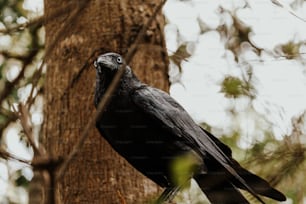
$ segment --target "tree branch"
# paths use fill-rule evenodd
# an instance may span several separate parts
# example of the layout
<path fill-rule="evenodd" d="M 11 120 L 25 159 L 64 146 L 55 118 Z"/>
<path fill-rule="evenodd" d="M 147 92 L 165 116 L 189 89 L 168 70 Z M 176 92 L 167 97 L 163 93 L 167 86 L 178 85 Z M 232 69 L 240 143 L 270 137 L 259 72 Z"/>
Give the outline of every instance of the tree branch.
<path fill-rule="evenodd" d="M 31 161 L 30 160 L 26 160 L 19 157 L 11 153 L 10 153 L 2 148 L 1 146 L 0 149 L 0 157 L 6 160 L 10 159 L 23 163 L 30 165 L 31 165 Z"/>

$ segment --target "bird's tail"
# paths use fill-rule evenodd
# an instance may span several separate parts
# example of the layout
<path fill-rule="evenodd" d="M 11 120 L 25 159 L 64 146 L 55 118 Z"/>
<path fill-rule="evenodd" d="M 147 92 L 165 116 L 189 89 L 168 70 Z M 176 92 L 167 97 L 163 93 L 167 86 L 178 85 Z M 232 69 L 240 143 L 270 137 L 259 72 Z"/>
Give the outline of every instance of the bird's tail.
<path fill-rule="evenodd" d="M 232 158 L 232 153 L 230 148 L 221 142 L 214 136 L 206 130 L 202 129 L 215 143 L 223 152 L 227 156 L 230 161 L 232 169 L 236 172 L 237 176 L 236 177 L 216 161 L 210 159 L 204 162 L 207 168 L 207 173 L 198 175 L 196 178 L 196 180 L 203 191 L 207 196 L 210 201 L 214 204 L 218 204 L 243 203 L 249 203 L 243 196 L 237 188 L 249 191 L 251 190 L 250 194 L 255 194 L 261 195 L 280 201 L 285 201 L 286 197 L 282 193 L 270 186 L 268 182 L 256 175 L 252 173 L 240 166 L 238 162 Z"/>
<path fill-rule="evenodd" d="M 235 169 L 238 173 L 247 183 L 257 194 L 271 198 L 278 201 L 285 201 L 286 199 L 285 195 L 279 191 L 273 188 L 267 181 L 256 175 L 250 172 L 239 165 L 237 161 L 234 160 L 233 162 L 235 163 Z M 233 184 L 238 187 L 245 190 L 244 186 L 235 180 L 234 179 Z"/>
<path fill-rule="evenodd" d="M 241 193 L 231 182 L 226 179 L 224 179 L 224 176 L 214 172 L 215 173 L 211 173 L 203 174 L 199 175 L 195 178 L 202 191 L 204 192 L 208 199 L 212 204 L 247 204 L 249 203 L 244 197 Z"/>
<path fill-rule="evenodd" d="M 218 171 L 214 170 L 214 171 L 199 175 L 195 178 L 200 187 L 212 204 L 244 204 L 249 203 L 244 197 L 238 189 L 238 188 L 246 190 L 244 185 L 239 181 L 223 171 Z M 236 164 L 234 168 L 240 176 L 255 193 L 264 196 L 280 201 L 285 201 L 286 197 L 282 193 L 270 186 L 268 182 L 256 175 L 248 171 L 242 167 L 236 161 L 232 161 Z"/>

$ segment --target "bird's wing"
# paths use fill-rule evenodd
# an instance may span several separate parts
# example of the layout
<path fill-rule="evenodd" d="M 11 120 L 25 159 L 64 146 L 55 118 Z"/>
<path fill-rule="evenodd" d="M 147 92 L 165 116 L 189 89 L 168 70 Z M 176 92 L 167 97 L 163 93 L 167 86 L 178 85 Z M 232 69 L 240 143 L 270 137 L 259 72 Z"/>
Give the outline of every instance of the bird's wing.
<path fill-rule="evenodd" d="M 144 85 L 134 90 L 131 94 L 131 99 L 139 109 L 149 116 L 161 122 L 162 125 L 176 136 L 181 137 L 185 140 L 187 144 L 204 157 L 208 154 L 214 158 L 217 161 L 232 175 L 256 198 L 263 203 L 264 203 L 257 195 L 252 188 L 249 187 L 246 182 L 235 170 L 232 166 L 233 165 L 229 155 L 226 155 L 218 146 L 214 140 L 210 137 L 198 126 L 184 109 L 171 97 L 166 93 L 158 89 L 148 86 Z M 229 150 L 226 151 L 229 153 Z"/>
<path fill-rule="evenodd" d="M 217 138 L 209 132 L 204 129 L 201 126 L 202 131 L 204 131 L 209 137 L 222 151 L 227 157 L 232 158 L 232 151 L 228 146 L 223 143 Z"/>
<path fill-rule="evenodd" d="M 193 145 L 193 148 L 205 156 L 206 152 L 212 156 L 217 160 L 225 164 L 229 164 L 230 160 L 208 135 L 204 132 L 200 128 L 183 108 L 182 106 L 178 104 L 175 100 L 166 93 L 158 89 L 153 88 L 149 86 L 143 86 L 137 89 L 132 93 L 131 98 L 135 105 L 151 117 L 156 119 L 160 121 L 165 128 L 166 128 L 176 136 L 184 138 L 189 145 Z"/>

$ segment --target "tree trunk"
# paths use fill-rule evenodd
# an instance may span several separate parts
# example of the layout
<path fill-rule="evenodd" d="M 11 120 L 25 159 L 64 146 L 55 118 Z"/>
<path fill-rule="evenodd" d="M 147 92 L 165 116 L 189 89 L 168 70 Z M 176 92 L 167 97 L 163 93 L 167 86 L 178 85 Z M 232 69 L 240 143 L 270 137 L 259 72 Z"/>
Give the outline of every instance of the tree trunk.
<path fill-rule="evenodd" d="M 92 61 L 97 55 L 107 51 L 118 52 L 125 55 L 141 28 L 148 20 L 156 8 L 160 4 L 160 0 L 136 0 L 129 4 L 127 0 L 114 0 L 104 1 L 96 0 L 75 2 L 72 10 L 68 0 L 45 0 L 46 30 L 46 47 L 47 69 L 45 84 L 45 108 L 44 143 L 48 152 L 55 157 L 59 156 L 66 157 L 76 144 L 89 120 L 95 113 L 93 102 L 93 97 L 95 81 L 95 71 L 92 65 Z M 158 187 L 134 169 L 114 151 L 99 134 L 95 127 L 92 127 L 83 146 L 79 151 L 76 157 L 70 164 L 64 175 L 55 185 L 56 203 L 85 203 L 114 204 L 123 203 L 123 199 L 128 203 L 143 203 L 159 191 Z M 160 11 L 154 21 L 145 34 L 130 65 L 141 80 L 167 91 L 169 87 L 167 71 L 168 62 L 163 35 L 164 19 Z M 47 20 L 58 10 L 57 17 Z M 59 11 L 64 8 L 63 12 Z"/>

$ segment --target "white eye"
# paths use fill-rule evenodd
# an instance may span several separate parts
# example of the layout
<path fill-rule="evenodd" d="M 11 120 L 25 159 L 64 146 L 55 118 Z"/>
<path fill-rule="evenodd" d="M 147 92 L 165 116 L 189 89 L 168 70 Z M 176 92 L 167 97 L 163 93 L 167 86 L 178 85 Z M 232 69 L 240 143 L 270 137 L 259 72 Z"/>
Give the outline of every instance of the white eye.
<path fill-rule="evenodd" d="M 121 57 L 117 57 L 117 61 L 120 65 L 122 62 L 122 58 Z"/>

